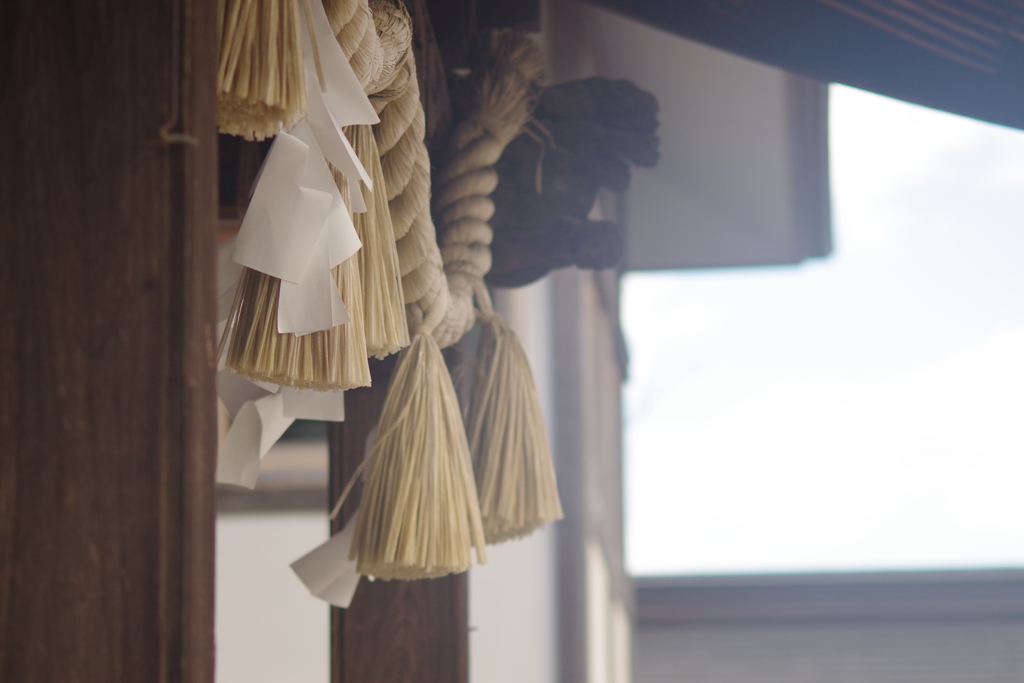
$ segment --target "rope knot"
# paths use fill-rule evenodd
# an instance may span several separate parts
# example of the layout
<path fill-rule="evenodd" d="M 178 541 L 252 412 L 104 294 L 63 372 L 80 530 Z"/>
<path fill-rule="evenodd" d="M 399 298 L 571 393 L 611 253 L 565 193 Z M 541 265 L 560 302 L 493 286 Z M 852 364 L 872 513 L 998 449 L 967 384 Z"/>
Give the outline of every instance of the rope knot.
<path fill-rule="evenodd" d="M 496 322 L 500 320 L 500 318 L 497 313 L 492 310 L 486 311 L 478 310 L 477 315 L 477 322 L 482 325 L 494 324 Z"/>

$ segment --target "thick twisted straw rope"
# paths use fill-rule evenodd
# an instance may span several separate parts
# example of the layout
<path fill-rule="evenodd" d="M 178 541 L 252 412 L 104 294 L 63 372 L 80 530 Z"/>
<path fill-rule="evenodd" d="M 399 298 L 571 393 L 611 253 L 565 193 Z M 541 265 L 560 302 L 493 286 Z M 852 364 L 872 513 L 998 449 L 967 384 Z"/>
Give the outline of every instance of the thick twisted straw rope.
<path fill-rule="evenodd" d="M 419 578 L 463 571 L 470 566 L 470 548 L 475 545 L 479 562 L 485 561 L 484 544 L 527 534 L 562 515 L 541 414 L 526 357 L 511 330 L 494 314 L 483 278 L 490 268 L 491 219 L 495 208 L 489 197 L 499 180 L 492 166 L 528 119 L 544 62 L 540 51 L 529 39 L 509 33 L 494 33 L 486 51 L 489 59 L 474 82 L 475 107 L 454 129 L 446 166 L 436 179 L 435 215 L 443 232 L 439 249 L 430 210 L 430 162 L 424 141 L 425 121 L 411 48 L 411 25 L 408 14 L 392 0 L 373 0 L 370 6 L 383 54 L 381 58 L 360 19 L 365 0 L 329 0 L 328 12 L 341 43 L 382 120 L 374 130 L 394 233 L 412 344 L 400 357 L 380 422 L 380 433 L 374 447 L 352 550 L 361 572 L 389 578 Z M 474 391 L 472 418 L 475 464 L 485 497 L 478 499 L 460 409 L 438 347 L 455 343 L 476 321 L 479 309 L 483 328 L 477 369 L 481 391 Z"/>
<path fill-rule="evenodd" d="M 434 204 L 442 235 L 442 247 L 438 247 L 430 207 L 430 160 L 424 141 L 425 123 L 411 47 L 412 29 L 409 15 L 402 7 L 388 0 L 328 0 L 325 7 L 339 42 L 382 120 L 375 129 L 395 235 L 410 330 L 423 326 L 431 330 L 441 348 L 457 342 L 475 323 L 474 295 L 486 294 L 482 279 L 490 268 L 492 231 L 487 223 L 495 209 L 488 196 L 497 185 L 497 175 L 492 166 L 529 116 L 533 84 L 540 76 L 542 61 L 541 52 L 527 38 L 505 33 L 494 47 L 504 51 L 495 64 L 514 64 L 498 74 L 490 74 L 481 84 L 481 111 L 489 112 L 466 120 L 455 129 L 449 154 L 450 161 L 438 179 L 438 191 Z"/>
<path fill-rule="evenodd" d="M 477 105 L 454 129 L 449 145 L 447 164 L 434 182 L 438 190 L 434 198 L 435 215 L 442 234 L 441 253 L 453 304 L 441 327 L 442 331 L 461 337 L 473 323 L 472 297 L 476 294 L 480 309 L 490 312 L 491 306 L 483 278 L 490 269 L 493 232 L 488 223 L 496 208 L 489 196 L 497 186 L 498 176 L 492 165 L 500 159 L 505 148 L 520 132 L 530 116 L 544 68 L 544 59 L 540 48 L 526 36 L 510 32 L 496 32 L 491 35 L 488 47 L 488 59 L 477 87 Z"/>

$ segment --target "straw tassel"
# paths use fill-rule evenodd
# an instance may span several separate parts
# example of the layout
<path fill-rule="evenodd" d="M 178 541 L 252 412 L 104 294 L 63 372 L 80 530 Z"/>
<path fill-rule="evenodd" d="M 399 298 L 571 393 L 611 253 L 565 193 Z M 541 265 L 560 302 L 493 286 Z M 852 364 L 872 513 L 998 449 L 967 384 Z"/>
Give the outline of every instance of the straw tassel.
<path fill-rule="evenodd" d="M 245 137 L 249 140 L 261 140 L 276 134 L 280 126 L 289 128 L 305 114 L 307 108 L 301 27 L 298 3 L 303 0 L 219 0 L 218 125 L 221 132 Z"/>
<path fill-rule="evenodd" d="M 362 189 L 367 211 L 354 214 L 353 222 L 363 246 L 358 255 L 363 285 L 363 309 L 367 352 L 374 357 L 383 358 L 400 350 L 410 344 L 399 266 L 399 261 L 385 183 L 377 145 L 371 126 L 350 126 L 344 130 L 373 182 L 374 192 Z"/>
<path fill-rule="evenodd" d="M 229 335 L 227 364 L 238 374 L 251 380 L 320 391 L 337 391 L 370 385 L 370 375 L 361 331 L 351 323 L 300 336 L 277 332 L 277 317 L 280 279 L 246 268 L 243 272 L 225 334 Z M 357 312 L 360 300 L 358 265 L 352 257 L 331 271 L 346 307 Z"/>
<path fill-rule="evenodd" d="M 494 312 L 486 289 L 480 287 L 476 297 L 479 309 L 478 322 L 481 328 L 474 373 L 473 393 L 469 408 L 468 429 L 486 541 L 493 544 L 528 535 L 537 529 L 563 517 L 549 444 L 537 393 L 526 354 L 513 330 Z"/>
<path fill-rule="evenodd" d="M 419 325 L 410 346 L 401 353 L 386 398 L 375 442 L 369 457 L 369 466 L 350 558 L 357 559 L 359 573 L 386 579 L 421 579 L 466 571 L 471 565 L 471 548 L 475 547 L 478 561 L 486 562 L 485 542 L 467 441 L 455 391 L 437 343 L 426 325 Z"/>
<path fill-rule="evenodd" d="M 371 382 L 363 323 L 363 295 L 358 252 L 331 270 L 333 278 L 350 318 L 348 323 L 333 328 L 300 336 L 278 332 L 277 320 L 280 280 L 272 276 L 247 268 L 243 272 L 221 344 L 227 343 L 228 353 L 227 364 L 238 374 L 251 380 L 320 391 L 336 391 L 369 386 Z M 351 206 L 348 181 L 339 173 L 334 173 L 335 182 L 347 208 Z"/>
<path fill-rule="evenodd" d="M 340 384 L 349 388 L 370 386 L 371 380 L 366 343 L 364 319 L 364 299 L 360 258 L 359 252 L 343 262 L 334 270 L 335 278 L 343 302 L 349 314 L 350 321 L 334 331 L 341 336 L 337 348 L 338 359 L 340 364 Z M 335 181 L 347 207 L 352 208 L 348 181 L 338 174 L 334 174 Z"/>
<path fill-rule="evenodd" d="M 362 283 L 358 253 L 335 268 L 335 278 L 342 298 L 350 317 L 350 322 L 334 329 L 342 338 L 336 349 L 341 366 L 341 384 L 350 388 L 370 386 L 371 378 L 365 340 Z"/>

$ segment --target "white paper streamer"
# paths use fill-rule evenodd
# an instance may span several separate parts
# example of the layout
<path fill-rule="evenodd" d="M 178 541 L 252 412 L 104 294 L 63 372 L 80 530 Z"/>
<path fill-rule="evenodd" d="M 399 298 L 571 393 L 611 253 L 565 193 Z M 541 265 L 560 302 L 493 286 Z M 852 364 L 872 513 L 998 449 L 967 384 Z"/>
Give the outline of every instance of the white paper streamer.
<path fill-rule="evenodd" d="M 292 423 L 294 419 L 283 415 L 284 398 L 280 392 L 255 400 L 246 401 L 238 411 L 219 453 L 216 475 L 216 482 L 242 486 L 250 489 L 254 488 L 258 475 L 260 461 Z"/>
<path fill-rule="evenodd" d="M 356 571 L 356 562 L 348 559 L 358 515 L 358 511 L 346 524 L 342 531 L 306 555 L 292 563 L 291 567 L 313 596 L 341 608 L 348 608 L 358 585 L 360 575 Z"/>
<path fill-rule="evenodd" d="M 297 284 L 281 280 L 279 294 L 277 328 L 280 333 L 292 333 L 299 336 L 322 330 L 326 330 L 351 321 L 332 275 L 327 246 L 327 228 L 325 227 L 314 249 L 310 265 L 303 280 Z"/>
<path fill-rule="evenodd" d="M 327 231 L 327 245 L 329 256 L 329 267 L 333 268 L 349 258 L 359 250 L 361 244 L 347 208 L 324 158 L 317 139 L 314 135 L 308 122 L 304 120 L 296 124 L 288 133 L 309 147 L 309 152 L 299 180 L 299 186 L 324 192 L 331 195 L 332 203 L 324 224 Z"/>
<path fill-rule="evenodd" d="M 265 163 L 263 171 L 243 220 L 231 257 L 237 263 L 289 282 L 300 283 L 308 265 L 313 249 L 332 207 L 334 198 L 330 192 L 300 186 L 299 181 L 302 177 L 309 158 L 320 156 L 319 152 L 295 136 L 283 131 L 276 137 Z"/>
<path fill-rule="evenodd" d="M 322 4 L 312 3 L 313 30 L 316 36 L 325 87 L 321 91 L 304 12 L 302 16 L 304 60 L 306 71 L 308 118 L 311 127 L 326 158 L 348 178 L 361 178 L 372 191 L 372 181 L 341 129 L 349 125 L 372 125 L 378 123 L 379 119 L 335 37 Z"/>
<path fill-rule="evenodd" d="M 300 120 L 290 131 L 280 133 L 274 143 L 237 240 L 233 256 L 235 261 L 281 279 L 277 325 L 279 332 L 300 335 L 333 328 L 350 320 L 330 271 L 357 252 L 361 245 L 350 216 L 308 123 Z M 288 202 L 293 188 L 298 188 L 300 194 L 291 216 L 274 214 L 265 202 Z M 269 220 L 250 219 L 256 210 Z M 321 211 L 325 197 L 329 204 L 326 211 Z M 296 163 L 301 156 L 302 166 L 298 170 Z M 285 173 L 295 174 L 292 178 L 283 178 Z"/>
<path fill-rule="evenodd" d="M 272 393 L 276 393 L 278 389 L 277 385 L 262 383 L 257 384 L 237 374 L 229 369 L 223 369 L 217 373 L 216 378 L 217 395 L 227 410 L 233 421 L 242 407 L 247 402 L 257 400 Z"/>
<path fill-rule="evenodd" d="M 301 121 L 290 130 L 279 134 L 271 150 L 234 248 L 233 259 L 237 262 L 281 279 L 277 326 L 280 333 L 307 334 L 344 324 L 350 320 L 330 271 L 357 252 L 361 245 L 350 216 L 308 122 Z M 281 214 L 278 209 L 293 199 L 292 214 Z"/>
<path fill-rule="evenodd" d="M 286 417 L 304 419 L 340 422 L 345 420 L 343 392 L 335 392 L 303 391 L 288 387 L 283 387 L 282 392 L 284 399 L 283 412 Z"/>

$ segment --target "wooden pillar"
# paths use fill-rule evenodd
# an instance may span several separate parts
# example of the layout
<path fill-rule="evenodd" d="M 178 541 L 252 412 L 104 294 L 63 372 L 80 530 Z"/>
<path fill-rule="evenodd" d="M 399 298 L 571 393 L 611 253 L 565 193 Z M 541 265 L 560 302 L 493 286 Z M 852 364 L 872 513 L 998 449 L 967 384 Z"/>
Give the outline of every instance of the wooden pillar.
<path fill-rule="evenodd" d="M 468 575 L 464 573 L 434 579 L 411 581 L 370 581 L 363 577 L 349 609 L 331 608 L 332 652 L 332 683 L 469 683 Z M 346 422 L 331 425 L 329 498 L 331 507 L 363 458 L 367 436 L 379 419 L 387 390 L 393 358 L 388 363 L 374 366 L 373 387 L 346 392 Z M 362 487 L 361 483 L 354 487 L 332 529 L 335 534 L 358 508 Z M 450 368 L 457 366 L 460 344 L 446 353 Z"/>
<path fill-rule="evenodd" d="M 213 560 L 215 427 L 213 294 L 216 193 L 215 85 L 216 53 L 216 3 L 185 0 L 43 2 L 8 0 L 0 4 L 0 343 L 0 679 L 5 683 L 211 682 L 213 678 Z"/>

